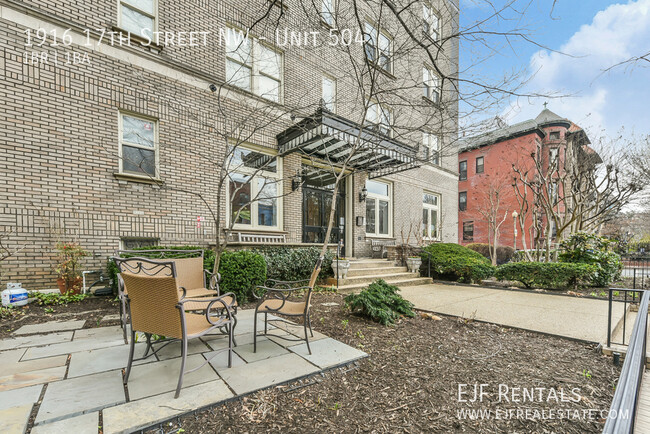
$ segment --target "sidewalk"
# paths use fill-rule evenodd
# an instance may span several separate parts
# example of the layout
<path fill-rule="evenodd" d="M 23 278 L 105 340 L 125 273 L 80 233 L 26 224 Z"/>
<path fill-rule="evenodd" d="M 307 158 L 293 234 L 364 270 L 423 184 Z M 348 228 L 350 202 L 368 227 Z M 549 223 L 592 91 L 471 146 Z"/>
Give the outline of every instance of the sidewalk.
<path fill-rule="evenodd" d="M 469 317 L 482 321 L 581 340 L 598 343 L 606 342 L 608 310 L 608 302 L 604 300 L 496 289 L 481 287 L 438 284 L 433 284 L 400 288 L 402 296 L 415 304 L 416 308 L 447 315 Z M 623 303 L 613 303 L 613 328 L 623 314 Z"/>

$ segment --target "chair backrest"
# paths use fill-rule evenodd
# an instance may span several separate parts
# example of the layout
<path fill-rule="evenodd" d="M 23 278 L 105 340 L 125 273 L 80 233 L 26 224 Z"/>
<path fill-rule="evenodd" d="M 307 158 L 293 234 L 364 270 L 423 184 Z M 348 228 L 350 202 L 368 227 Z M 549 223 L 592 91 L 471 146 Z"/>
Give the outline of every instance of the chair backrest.
<path fill-rule="evenodd" d="M 152 276 L 122 272 L 121 276 L 128 291 L 129 308 L 131 316 L 131 324 L 134 331 L 149 333 L 175 338 L 182 338 L 181 312 L 177 307 L 179 300 L 178 286 L 175 277 L 165 276 Z"/>
<path fill-rule="evenodd" d="M 201 288 L 205 288 L 205 275 L 203 269 L 203 259 L 200 257 L 195 257 L 193 258 L 181 258 L 169 259 L 175 263 L 177 275 L 177 282 L 179 286 L 188 289 L 186 290 Z"/>

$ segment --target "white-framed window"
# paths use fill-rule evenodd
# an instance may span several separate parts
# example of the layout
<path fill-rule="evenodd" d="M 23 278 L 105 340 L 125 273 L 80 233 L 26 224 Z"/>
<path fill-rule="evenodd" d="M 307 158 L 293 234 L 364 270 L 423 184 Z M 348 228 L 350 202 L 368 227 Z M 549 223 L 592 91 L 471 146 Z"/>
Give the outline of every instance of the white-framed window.
<path fill-rule="evenodd" d="M 158 150 L 158 129 L 157 121 L 151 118 L 133 114 L 120 112 L 119 117 L 119 173 L 139 175 L 154 178 L 158 178 L 158 167 L 159 163 Z"/>
<path fill-rule="evenodd" d="M 328 76 L 322 76 L 322 98 L 324 103 L 324 107 L 332 112 L 336 112 L 336 95 L 337 91 L 336 86 L 336 80 Z"/>
<path fill-rule="evenodd" d="M 331 27 L 334 27 L 334 12 L 335 0 L 321 0 L 321 17 L 324 23 Z"/>
<path fill-rule="evenodd" d="M 384 182 L 372 180 L 366 180 L 366 188 L 368 192 L 366 199 L 366 236 L 389 237 L 392 233 L 392 184 Z"/>
<path fill-rule="evenodd" d="M 365 23 L 364 31 L 365 47 L 366 56 L 370 63 L 374 64 L 388 73 L 392 73 L 392 40 L 388 33 L 369 23 Z"/>
<path fill-rule="evenodd" d="M 435 165 L 440 165 L 441 155 L 441 150 L 440 139 L 438 135 L 431 133 L 427 132 L 423 132 L 423 146 L 425 150 L 427 160 Z"/>
<path fill-rule="evenodd" d="M 243 31 L 229 27 L 226 36 L 226 79 L 227 83 L 253 93 L 271 101 L 280 102 L 282 98 L 282 81 L 283 57 L 281 53 L 267 46 L 253 38 L 247 37 Z"/>
<path fill-rule="evenodd" d="M 423 226 L 423 238 L 429 240 L 440 240 L 440 195 L 425 191 L 423 194 L 423 218 L 422 222 Z"/>
<path fill-rule="evenodd" d="M 423 29 L 424 33 L 431 37 L 435 41 L 439 41 L 440 37 L 440 18 L 438 14 L 431 6 L 424 2 L 423 7 Z"/>
<path fill-rule="evenodd" d="M 281 213 L 282 179 L 282 160 L 269 152 L 251 147 L 239 145 L 232 151 L 228 165 L 228 183 L 227 206 L 229 223 L 234 222 L 233 228 L 263 229 L 280 230 L 282 225 Z"/>
<path fill-rule="evenodd" d="M 393 118 L 392 110 L 386 106 L 375 102 L 370 102 L 367 110 L 365 120 L 371 128 L 387 136 L 390 136 L 392 132 Z"/>
<path fill-rule="evenodd" d="M 424 97 L 437 104 L 440 102 L 441 88 L 441 82 L 440 78 L 434 71 L 429 68 L 425 66 L 423 69 L 423 87 Z"/>
<path fill-rule="evenodd" d="M 138 36 L 153 38 L 153 32 L 157 31 L 158 0 L 118 0 L 118 27 Z"/>

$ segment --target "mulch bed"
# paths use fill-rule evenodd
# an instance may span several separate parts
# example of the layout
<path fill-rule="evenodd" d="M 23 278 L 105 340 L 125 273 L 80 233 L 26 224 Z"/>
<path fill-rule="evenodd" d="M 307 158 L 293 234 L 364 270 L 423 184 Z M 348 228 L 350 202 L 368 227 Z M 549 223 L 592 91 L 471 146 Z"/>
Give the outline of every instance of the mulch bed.
<path fill-rule="evenodd" d="M 5 338 L 10 337 L 12 332 L 24 325 L 29 324 L 39 324 L 52 321 L 56 321 L 87 320 L 83 328 L 90 328 L 99 327 L 101 319 L 105 316 L 119 313 L 119 304 L 114 297 L 94 297 L 94 296 L 79 302 L 75 302 L 64 305 L 39 306 L 35 301 L 23 307 L 13 308 L 18 310 L 18 314 L 10 318 L 3 318 L 0 322 L 0 338 Z M 118 325 L 120 320 L 115 321 L 101 323 L 101 326 Z"/>
<path fill-rule="evenodd" d="M 164 424 L 161 431 L 200 433 L 230 432 L 237 433 L 277 431 L 290 432 L 468 432 L 492 433 L 511 432 L 541 433 L 552 432 L 575 433 L 602 432 L 604 420 L 599 413 L 590 419 L 574 413 L 562 413 L 566 418 L 558 419 L 558 410 L 608 410 L 620 370 L 612 365 L 611 359 L 601 355 L 594 345 L 462 319 L 443 317 L 439 320 L 426 318 L 403 319 L 394 327 L 384 327 L 343 311 L 343 296 L 335 294 L 315 294 L 312 322 L 314 329 L 366 352 L 371 356 L 360 362 L 358 369 L 329 371 L 324 377 L 316 376 L 316 384 L 291 390 L 291 385 L 261 391 L 244 398 Z M 489 410 L 530 409 L 529 417 L 502 414 L 501 419 L 472 420 L 458 417 L 459 410 Z M 514 402 L 499 402 L 499 384 L 508 387 L 510 399 L 515 388 L 543 388 L 534 393 L 533 401 L 521 402 L 523 392 L 519 389 Z M 482 402 L 459 402 L 459 384 L 467 384 L 465 399 L 472 399 L 474 384 L 488 383 Z M 560 389 L 564 390 L 564 399 L 576 399 L 580 402 L 560 402 Z M 555 410 L 555 416 L 541 414 L 541 410 Z M 334 301 L 338 306 L 323 306 Z M 149 432 L 161 432 L 159 426 Z"/>

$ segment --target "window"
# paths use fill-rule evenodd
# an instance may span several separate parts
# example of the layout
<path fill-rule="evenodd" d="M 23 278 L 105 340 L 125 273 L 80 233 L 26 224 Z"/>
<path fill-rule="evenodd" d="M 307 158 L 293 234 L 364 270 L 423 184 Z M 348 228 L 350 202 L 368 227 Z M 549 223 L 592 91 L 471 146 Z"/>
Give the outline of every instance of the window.
<path fill-rule="evenodd" d="M 459 192 L 459 211 L 465 211 L 467 208 L 467 192 Z"/>
<path fill-rule="evenodd" d="M 390 221 L 392 213 L 391 208 L 392 204 L 391 199 L 391 185 L 383 182 L 368 180 L 366 186 L 368 193 L 366 200 L 366 235 L 371 236 L 390 236 Z"/>
<path fill-rule="evenodd" d="M 558 148 L 550 148 L 549 151 L 549 163 L 557 163 L 558 157 Z"/>
<path fill-rule="evenodd" d="M 423 145 L 426 152 L 426 156 L 427 160 L 436 165 L 440 165 L 440 141 L 438 136 L 432 133 L 424 132 L 423 135 Z"/>
<path fill-rule="evenodd" d="M 366 114 L 366 122 L 370 124 L 371 128 L 385 135 L 389 136 L 391 135 L 393 119 L 392 111 L 388 108 L 380 104 L 370 102 Z"/>
<path fill-rule="evenodd" d="M 440 99 L 440 79 L 438 75 L 433 71 L 426 67 L 423 67 L 424 97 L 435 103 L 439 103 Z"/>
<path fill-rule="evenodd" d="M 484 157 L 477 157 L 476 160 L 476 172 L 477 174 L 485 172 L 484 171 Z"/>
<path fill-rule="evenodd" d="M 253 93 L 271 101 L 277 102 L 281 101 L 282 69 L 282 54 L 262 44 L 256 39 L 247 38 L 243 32 L 229 27 L 226 36 L 226 81 L 232 85 Z"/>
<path fill-rule="evenodd" d="M 473 241 L 474 237 L 474 226 L 473 221 L 469 221 L 467 222 L 463 222 L 463 241 Z"/>
<path fill-rule="evenodd" d="M 423 31 L 435 41 L 438 41 L 440 37 L 440 19 L 437 13 L 427 4 L 423 4 Z"/>
<path fill-rule="evenodd" d="M 466 180 L 467 178 L 467 161 L 463 161 L 459 162 L 459 180 Z"/>
<path fill-rule="evenodd" d="M 127 173 L 157 178 L 158 170 L 157 121 L 129 114 L 120 113 L 119 124 L 120 137 L 119 144 L 119 162 L 120 173 Z"/>
<path fill-rule="evenodd" d="M 365 49 L 367 60 L 390 74 L 392 71 L 392 41 L 390 37 L 369 23 L 366 23 L 364 36 L 365 40 Z"/>
<path fill-rule="evenodd" d="M 282 189 L 281 161 L 276 157 L 264 152 L 239 146 L 231 152 L 233 153 L 228 164 L 229 178 L 228 193 L 229 216 L 235 227 L 244 228 L 271 229 L 280 229 L 280 212 Z"/>
<path fill-rule="evenodd" d="M 336 80 L 325 75 L 322 79 L 322 97 L 325 108 L 335 113 L 336 99 Z"/>
<path fill-rule="evenodd" d="M 153 32 L 157 31 L 157 0 L 119 0 L 118 5 L 118 26 L 123 29 L 138 36 L 153 38 Z"/>
<path fill-rule="evenodd" d="M 553 140 L 559 140 L 560 138 L 560 132 L 551 132 L 550 135 L 550 139 Z"/>
<path fill-rule="evenodd" d="M 559 186 L 557 182 L 550 182 L 548 185 L 548 191 L 549 201 L 551 205 L 555 205 L 558 203 L 559 195 Z"/>
<path fill-rule="evenodd" d="M 334 27 L 334 0 L 322 0 L 321 7 L 321 17 L 324 23 L 331 27 Z"/>
<path fill-rule="evenodd" d="M 431 240 L 438 240 L 440 235 L 438 230 L 439 226 L 439 209 L 440 199 L 439 195 L 432 193 L 424 192 L 423 197 L 423 238 Z"/>

